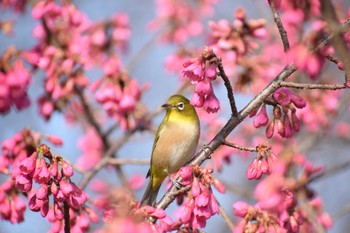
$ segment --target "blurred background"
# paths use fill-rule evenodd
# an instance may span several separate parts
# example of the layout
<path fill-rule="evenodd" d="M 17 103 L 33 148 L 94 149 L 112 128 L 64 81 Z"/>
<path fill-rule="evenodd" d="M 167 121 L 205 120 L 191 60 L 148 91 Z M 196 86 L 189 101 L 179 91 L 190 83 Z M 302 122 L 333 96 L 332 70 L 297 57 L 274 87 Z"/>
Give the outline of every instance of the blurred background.
<path fill-rule="evenodd" d="M 158 46 L 155 39 L 155 33 L 147 29 L 147 24 L 156 16 L 154 1 L 141 1 L 137 0 L 121 1 L 106 0 L 102 1 L 92 0 L 87 1 L 79 0 L 74 2 L 79 10 L 84 13 L 92 21 L 108 18 L 117 12 L 126 12 L 129 17 L 132 34 L 128 52 L 123 58 L 126 64 L 137 62 L 130 72 L 131 76 L 137 79 L 141 85 L 147 83 L 151 86 L 145 93 L 142 98 L 150 110 L 154 110 L 179 88 L 179 80 L 177 76 L 166 73 L 164 67 L 164 59 L 174 51 L 175 47 L 167 44 Z M 26 127 L 36 131 L 57 136 L 63 139 L 64 143 L 63 147 L 50 147 L 54 152 L 60 154 L 74 163 L 81 153 L 77 146 L 77 142 L 84 132 L 79 127 L 67 125 L 62 115 L 56 113 L 49 122 L 45 122 L 38 114 L 38 109 L 34 106 L 19 112 L 12 111 L 5 116 L 0 116 L 0 141 L 13 136 L 17 132 Z M 311 186 L 321 197 L 325 203 L 325 208 L 334 218 L 334 226 L 330 232 L 346 232 L 350 227 L 350 187 L 348 179 L 350 172 L 348 168 L 327 177 L 313 182 Z M 246 181 L 245 172 L 253 157 L 233 156 L 231 165 L 225 165 L 223 171 L 219 174 L 214 174 L 237 191 L 224 194 L 216 193 L 218 200 L 228 213 L 233 220 L 232 202 L 246 198 L 245 194 L 253 191 L 254 181 Z M 330 136 L 326 133 L 313 142 L 312 150 L 308 151 L 309 158 L 317 164 L 325 164 L 327 169 L 350 160 L 350 142 Z M 15 19 L 14 33 L 11 37 L 0 34 L 0 50 L 1 54 L 8 46 L 14 45 L 20 49 L 27 49 L 33 47 L 37 42 L 32 35 L 32 31 L 37 22 L 32 19 L 30 9 L 22 15 L 13 13 L 9 11 L 1 11 L 0 19 Z M 247 11 L 248 18 L 264 18 L 273 22 L 270 12 L 261 1 L 250 0 L 236 1 L 222 0 L 216 6 L 214 15 L 209 17 L 205 20 L 216 20 L 220 18 L 226 18 L 231 22 L 234 10 L 239 6 L 244 7 Z M 146 133 L 139 133 L 129 142 L 123 146 L 119 154 L 121 158 L 136 158 L 145 159 L 150 157 L 154 134 Z M 24 223 L 13 225 L 4 221 L 0 221 L 0 232 L 8 233 L 23 232 L 30 232 L 34 233 L 45 232 L 49 229 L 49 223 L 38 214 L 27 210 Z M 43 73 L 37 72 L 33 78 L 33 82 L 29 91 L 31 100 L 33 104 L 41 93 Z M 227 227 L 220 216 L 215 216 L 208 221 L 206 232 L 229 232 Z M 128 176 L 138 174 L 145 176 L 149 166 L 135 165 L 126 165 L 124 169 Z M 107 170 L 99 172 L 98 177 L 114 185 L 119 183 L 115 175 L 109 175 L 115 171 Z M 238 95 L 237 100 L 238 109 L 242 108 L 253 97 L 248 95 Z M 102 75 L 101 70 L 93 69 L 86 75 L 94 81 Z M 229 107 L 226 101 L 222 101 L 222 110 L 217 114 L 225 119 L 229 117 L 225 112 Z M 222 86 L 214 89 L 219 99 L 225 100 L 226 92 Z M 344 109 L 341 119 L 349 122 L 349 112 Z M 204 45 L 203 41 L 196 39 L 189 41 L 197 46 Z M 154 121 L 154 126 L 158 125 L 163 116 L 161 113 Z M 136 193 L 139 200 L 143 195 L 144 187 Z M 77 172 L 73 179 L 80 182 L 81 176 Z M 174 202 L 169 209 L 170 214 L 175 208 Z M 0 176 L 0 181 L 4 178 Z"/>

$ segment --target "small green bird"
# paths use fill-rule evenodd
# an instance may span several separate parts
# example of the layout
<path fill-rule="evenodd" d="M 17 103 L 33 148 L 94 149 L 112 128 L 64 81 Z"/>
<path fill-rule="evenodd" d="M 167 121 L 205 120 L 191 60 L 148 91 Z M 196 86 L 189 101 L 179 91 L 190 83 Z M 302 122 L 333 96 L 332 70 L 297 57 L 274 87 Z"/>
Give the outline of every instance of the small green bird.
<path fill-rule="evenodd" d="M 162 105 L 166 110 L 166 114 L 156 133 L 151 156 L 150 169 L 147 174 L 150 180 L 141 202 L 141 206 L 148 205 L 154 206 L 156 203 L 156 198 L 162 183 L 168 175 L 176 172 L 190 160 L 196 151 L 200 133 L 200 123 L 195 108 L 190 103 L 188 99 L 180 95 L 173 95 L 167 100 L 166 104 Z"/>

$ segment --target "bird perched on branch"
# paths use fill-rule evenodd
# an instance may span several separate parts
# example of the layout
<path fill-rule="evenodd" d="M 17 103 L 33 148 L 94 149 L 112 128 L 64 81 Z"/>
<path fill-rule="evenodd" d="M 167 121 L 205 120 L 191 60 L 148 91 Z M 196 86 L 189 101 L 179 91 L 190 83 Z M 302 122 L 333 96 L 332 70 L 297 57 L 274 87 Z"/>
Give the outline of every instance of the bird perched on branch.
<path fill-rule="evenodd" d="M 166 109 L 166 114 L 156 133 L 151 156 L 150 168 L 146 176 L 150 178 L 147 188 L 141 201 L 141 206 L 148 205 L 155 206 L 158 193 L 162 183 L 168 175 L 176 172 L 190 160 L 196 151 L 200 133 L 200 123 L 195 108 L 191 105 L 189 100 L 183 96 L 179 95 L 172 95 L 162 107 Z"/>

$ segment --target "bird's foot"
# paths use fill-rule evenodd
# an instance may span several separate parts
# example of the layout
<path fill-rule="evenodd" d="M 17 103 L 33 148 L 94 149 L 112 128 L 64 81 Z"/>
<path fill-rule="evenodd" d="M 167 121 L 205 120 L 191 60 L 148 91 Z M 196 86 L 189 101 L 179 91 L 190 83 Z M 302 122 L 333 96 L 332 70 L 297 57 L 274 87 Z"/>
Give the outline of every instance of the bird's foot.
<path fill-rule="evenodd" d="M 170 178 L 170 179 L 173 185 L 177 187 L 179 189 L 183 187 L 184 187 L 180 182 L 175 179 L 171 177 Z"/>

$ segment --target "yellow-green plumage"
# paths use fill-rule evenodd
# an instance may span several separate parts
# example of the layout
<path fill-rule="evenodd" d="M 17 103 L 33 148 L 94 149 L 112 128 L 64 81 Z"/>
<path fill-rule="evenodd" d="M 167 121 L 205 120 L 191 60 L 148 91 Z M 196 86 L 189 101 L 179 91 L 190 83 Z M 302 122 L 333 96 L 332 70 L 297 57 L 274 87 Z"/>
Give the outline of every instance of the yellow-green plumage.
<path fill-rule="evenodd" d="M 148 205 L 155 205 L 158 192 L 161 185 L 168 175 L 176 172 L 190 160 L 195 152 L 199 140 L 200 130 L 199 120 L 196 112 L 193 106 L 191 106 L 189 100 L 180 95 L 175 95 L 170 97 L 162 107 L 166 108 L 166 114 L 157 131 L 153 146 L 152 152 L 150 169 L 147 175 L 150 179 L 149 183 L 141 202 L 141 206 Z"/>

